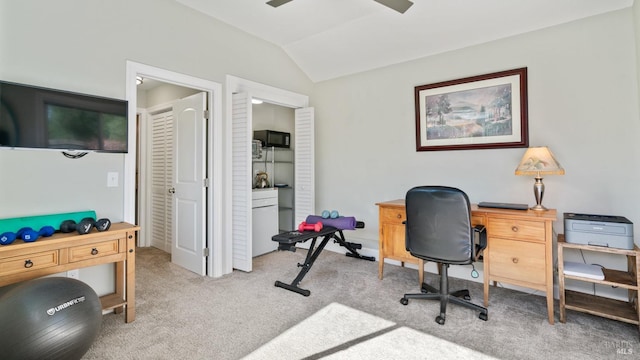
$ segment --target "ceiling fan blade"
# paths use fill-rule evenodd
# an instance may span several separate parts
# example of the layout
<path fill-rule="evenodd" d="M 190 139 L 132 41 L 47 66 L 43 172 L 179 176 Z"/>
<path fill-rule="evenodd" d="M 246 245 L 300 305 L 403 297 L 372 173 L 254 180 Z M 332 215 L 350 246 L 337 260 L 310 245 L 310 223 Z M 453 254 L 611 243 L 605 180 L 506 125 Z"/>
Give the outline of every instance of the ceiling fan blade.
<path fill-rule="evenodd" d="M 293 0 L 271 0 L 265 3 L 274 7 L 278 7 L 291 1 Z"/>
<path fill-rule="evenodd" d="M 413 4 L 413 2 L 408 0 L 373 0 L 392 9 L 397 11 L 402 14 L 406 12 Z"/>

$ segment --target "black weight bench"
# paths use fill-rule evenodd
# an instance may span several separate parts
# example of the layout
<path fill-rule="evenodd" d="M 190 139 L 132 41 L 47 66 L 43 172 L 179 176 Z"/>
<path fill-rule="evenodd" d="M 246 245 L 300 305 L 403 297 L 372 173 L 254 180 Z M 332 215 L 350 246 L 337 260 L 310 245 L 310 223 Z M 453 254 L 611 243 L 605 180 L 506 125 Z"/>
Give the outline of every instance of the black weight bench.
<path fill-rule="evenodd" d="M 310 296 L 310 291 L 297 286 L 308 272 L 317 258 L 329 241 L 333 239 L 335 243 L 346 248 L 348 252 L 344 255 L 351 257 L 371 261 L 375 261 L 374 257 L 360 255 L 356 250 L 362 248 L 361 244 L 353 243 L 346 241 L 342 230 L 331 226 L 325 226 L 319 231 L 305 231 L 301 232 L 297 231 L 286 232 L 273 236 L 271 240 L 279 242 L 278 250 L 296 251 L 296 243 L 302 243 L 312 239 L 312 241 L 303 264 L 298 263 L 297 266 L 302 268 L 296 278 L 289 284 L 277 280 L 274 285 L 306 296 Z M 356 227 L 360 228 L 364 227 L 364 223 L 359 222 Z M 322 238 L 319 244 L 316 249 L 317 238 Z"/>

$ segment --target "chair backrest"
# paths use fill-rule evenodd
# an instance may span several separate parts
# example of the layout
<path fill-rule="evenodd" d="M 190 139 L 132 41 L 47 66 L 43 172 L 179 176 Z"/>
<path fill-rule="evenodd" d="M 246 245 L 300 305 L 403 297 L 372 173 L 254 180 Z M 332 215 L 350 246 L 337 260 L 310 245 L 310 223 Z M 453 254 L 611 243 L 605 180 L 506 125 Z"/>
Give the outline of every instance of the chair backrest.
<path fill-rule="evenodd" d="M 414 256 L 429 261 L 453 264 L 468 264 L 472 262 L 474 236 L 471 224 L 471 212 L 470 205 L 467 195 L 461 190 L 456 188 L 440 186 L 420 186 L 413 188 L 407 192 L 405 201 L 406 205 L 406 249 Z"/>

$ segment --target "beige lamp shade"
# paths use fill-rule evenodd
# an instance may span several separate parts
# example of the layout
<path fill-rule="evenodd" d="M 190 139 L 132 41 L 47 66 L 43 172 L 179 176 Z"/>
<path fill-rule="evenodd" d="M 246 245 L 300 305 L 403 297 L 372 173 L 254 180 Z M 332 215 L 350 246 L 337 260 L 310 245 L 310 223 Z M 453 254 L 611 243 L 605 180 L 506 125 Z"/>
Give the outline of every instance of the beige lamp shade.
<path fill-rule="evenodd" d="M 537 176 L 542 175 L 564 175 L 565 171 L 556 159 L 548 147 L 532 147 L 527 149 L 515 171 L 515 175 L 533 175 Z"/>

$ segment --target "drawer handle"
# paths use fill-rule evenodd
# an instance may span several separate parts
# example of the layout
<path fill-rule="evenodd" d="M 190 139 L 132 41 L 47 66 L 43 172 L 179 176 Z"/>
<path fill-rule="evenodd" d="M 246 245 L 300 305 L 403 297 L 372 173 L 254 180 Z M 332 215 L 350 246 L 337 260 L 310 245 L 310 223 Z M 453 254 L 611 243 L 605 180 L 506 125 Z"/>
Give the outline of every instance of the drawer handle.
<path fill-rule="evenodd" d="M 519 258 L 512 258 L 512 262 L 515 264 L 517 264 L 519 260 L 517 259 Z"/>
<path fill-rule="evenodd" d="M 514 232 L 518 232 L 518 230 L 519 230 L 517 226 L 512 226 L 511 230 Z"/>
<path fill-rule="evenodd" d="M 33 262 L 29 259 L 28 258 L 25 262 L 24 267 L 26 268 L 30 268 L 34 265 Z"/>
<path fill-rule="evenodd" d="M 397 214 L 397 219 L 401 219 L 402 217 L 402 215 L 401 214 Z"/>
<path fill-rule="evenodd" d="M 92 255 L 96 255 L 98 254 L 98 250 L 96 248 L 92 248 L 91 253 Z"/>

